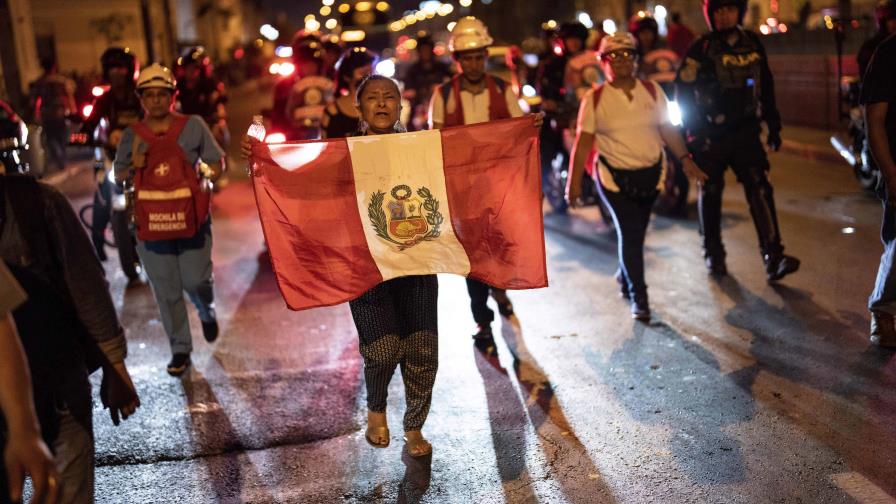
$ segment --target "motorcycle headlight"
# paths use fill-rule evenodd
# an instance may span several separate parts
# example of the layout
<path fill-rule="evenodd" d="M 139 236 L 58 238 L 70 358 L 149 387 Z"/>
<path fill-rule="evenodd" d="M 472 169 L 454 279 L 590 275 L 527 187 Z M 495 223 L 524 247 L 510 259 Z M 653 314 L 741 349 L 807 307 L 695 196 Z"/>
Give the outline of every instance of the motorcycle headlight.
<path fill-rule="evenodd" d="M 682 126 L 682 113 L 680 108 L 676 101 L 668 101 L 668 117 L 671 124 L 675 126 Z"/>

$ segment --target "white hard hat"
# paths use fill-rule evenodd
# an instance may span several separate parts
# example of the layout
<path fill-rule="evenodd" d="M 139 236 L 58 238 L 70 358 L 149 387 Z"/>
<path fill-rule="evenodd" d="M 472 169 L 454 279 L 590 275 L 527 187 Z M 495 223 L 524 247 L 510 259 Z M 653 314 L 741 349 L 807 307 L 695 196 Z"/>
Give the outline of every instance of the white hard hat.
<path fill-rule="evenodd" d="M 170 69 L 158 63 L 154 63 L 141 71 L 138 77 L 136 88 L 138 91 L 150 88 L 162 88 L 172 90 L 176 90 L 176 82 Z"/>
<path fill-rule="evenodd" d="M 472 16 L 466 16 L 457 21 L 451 33 L 448 47 L 451 52 L 459 52 L 486 48 L 495 42 L 490 36 L 487 28 L 483 22 Z"/>

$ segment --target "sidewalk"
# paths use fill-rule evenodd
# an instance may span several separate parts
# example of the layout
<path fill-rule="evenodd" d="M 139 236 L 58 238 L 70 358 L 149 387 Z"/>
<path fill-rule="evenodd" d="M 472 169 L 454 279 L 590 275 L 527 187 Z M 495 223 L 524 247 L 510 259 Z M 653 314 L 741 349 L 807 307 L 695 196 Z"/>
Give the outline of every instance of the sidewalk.
<path fill-rule="evenodd" d="M 846 163 L 830 143 L 830 137 L 837 132 L 818 129 L 786 125 L 782 132 L 783 141 L 781 149 L 782 153 L 801 156 L 811 161 L 834 163 Z"/>

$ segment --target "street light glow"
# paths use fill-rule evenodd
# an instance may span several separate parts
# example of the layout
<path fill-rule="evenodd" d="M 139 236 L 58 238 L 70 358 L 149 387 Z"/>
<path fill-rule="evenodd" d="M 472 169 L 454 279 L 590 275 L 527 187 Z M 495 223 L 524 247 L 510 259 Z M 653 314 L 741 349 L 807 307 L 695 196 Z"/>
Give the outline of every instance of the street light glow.
<path fill-rule="evenodd" d="M 275 53 L 277 57 L 287 58 L 292 57 L 293 53 L 293 50 L 291 46 L 279 46 L 275 49 Z"/>
<path fill-rule="evenodd" d="M 327 6 L 322 6 L 319 11 L 321 16 L 328 16 L 330 15 L 332 11 L 331 7 Z"/>
<path fill-rule="evenodd" d="M 366 33 L 362 30 L 349 30 L 343 32 L 341 36 L 341 40 L 345 42 L 358 42 L 363 41 L 366 37 Z"/>
<path fill-rule="evenodd" d="M 261 26 L 260 31 L 261 35 L 269 40 L 273 41 L 279 38 L 279 31 L 270 24 L 265 24 Z"/>
<path fill-rule="evenodd" d="M 454 27 L 456 26 L 456 22 L 453 22 L 453 21 L 449 23 L 448 22 L 447 29 L 449 32 L 453 31 Z"/>
<path fill-rule="evenodd" d="M 327 29 L 332 30 L 336 28 L 338 24 L 338 20 L 330 18 L 326 21 L 325 26 Z"/>
<path fill-rule="evenodd" d="M 592 19 L 590 15 L 586 12 L 578 12 L 577 17 L 578 21 L 587 28 L 589 29 L 593 28 L 594 24 Z"/>
<path fill-rule="evenodd" d="M 604 32 L 610 35 L 614 35 L 617 31 L 617 26 L 615 22 L 611 19 L 605 19 L 602 24 L 602 28 Z"/>
<path fill-rule="evenodd" d="M 334 4 L 335 0 L 322 0 L 322 4 L 325 6 L 331 6 Z"/>
<path fill-rule="evenodd" d="M 668 14 L 667 10 L 664 6 L 660 5 L 657 5 L 654 9 L 654 17 L 658 19 L 662 19 L 666 18 Z"/>
<path fill-rule="evenodd" d="M 394 77 L 396 70 L 395 62 L 391 59 L 384 59 L 376 64 L 375 71 L 376 74 L 382 75 L 390 78 Z"/>
<path fill-rule="evenodd" d="M 321 23 L 315 19 L 312 19 L 305 22 L 305 29 L 312 32 L 317 31 L 321 28 Z"/>
<path fill-rule="evenodd" d="M 460 6 L 465 7 L 470 7 L 472 4 L 472 0 L 459 0 L 459 2 Z"/>

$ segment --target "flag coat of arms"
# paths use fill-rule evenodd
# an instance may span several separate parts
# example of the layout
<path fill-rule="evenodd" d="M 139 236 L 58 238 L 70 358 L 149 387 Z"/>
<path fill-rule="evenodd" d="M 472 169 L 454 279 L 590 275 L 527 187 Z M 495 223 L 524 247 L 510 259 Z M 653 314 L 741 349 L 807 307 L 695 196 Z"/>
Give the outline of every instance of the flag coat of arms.
<path fill-rule="evenodd" d="M 251 160 L 253 185 L 262 226 L 279 288 L 289 308 L 296 310 L 332 305 L 352 300 L 383 281 L 402 276 L 449 273 L 467 276 L 502 289 L 526 289 L 547 287 L 542 211 L 538 131 L 527 117 L 440 130 L 275 144 L 254 144 Z"/>

